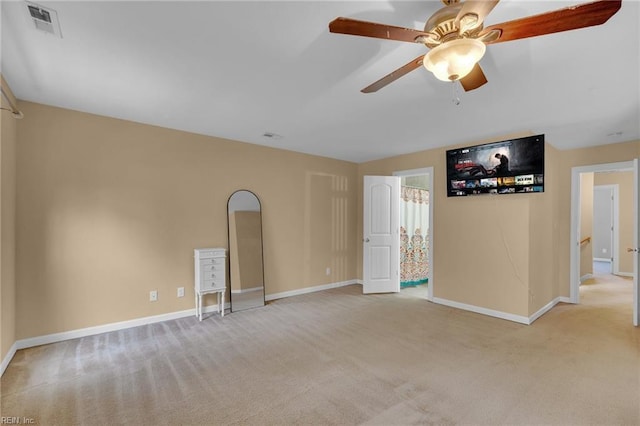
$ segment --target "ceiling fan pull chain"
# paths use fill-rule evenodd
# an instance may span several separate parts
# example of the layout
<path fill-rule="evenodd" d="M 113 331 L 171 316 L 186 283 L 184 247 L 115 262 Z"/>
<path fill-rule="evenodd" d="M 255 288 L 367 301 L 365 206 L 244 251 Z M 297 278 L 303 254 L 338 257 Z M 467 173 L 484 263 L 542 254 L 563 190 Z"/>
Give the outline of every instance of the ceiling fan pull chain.
<path fill-rule="evenodd" d="M 457 85 L 455 80 L 451 82 L 452 84 L 452 103 L 457 106 L 460 105 L 461 101 L 459 93 L 458 85 Z"/>

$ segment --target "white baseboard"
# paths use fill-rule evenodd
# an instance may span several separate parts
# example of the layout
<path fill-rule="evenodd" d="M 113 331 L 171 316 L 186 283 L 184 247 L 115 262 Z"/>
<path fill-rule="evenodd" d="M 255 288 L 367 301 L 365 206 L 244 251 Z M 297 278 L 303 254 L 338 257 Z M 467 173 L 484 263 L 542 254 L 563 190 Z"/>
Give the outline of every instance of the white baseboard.
<path fill-rule="evenodd" d="M 265 300 L 269 301 L 282 298 L 296 296 L 329 289 L 341 287 L 354 284 L 360 284 L 356 279 L 351 280 L 321 285 L 303 288 L 290 291 L 283 292 L 270 294 L 265 295 Z"/>
<path fill-rule="evenodd" d="M 4 373 L 17 350 L 78 338 L 145 325 L 191 316 L 195 316 L 195 308 L 191 309 L 113 323 L 56 333 L 24 339 L 19 340 L 14 343 L 2 362 L 0 376 Z M 271 294 L 264 297 L 267 301 L 309 293 L 356 284 L 357 280 L 351 280 L 347 281 L 316 286 L 285 292 Z M 219 312 L 219 306 L 216 304 L 203 306 L 203 312 L 208 313 Z"/>
<path fill-rule="evenodd" d="M 581 277 L 580 278 L 580 282 L 582 282 L 588 279 L 589 279 L 593 278 L 593 274 L 589 273 L 587 274 L 586 274 Z"/>
<path fill-rule="evenodd" d="M 439 304 L 477 313 L 494 317 L 528 325 L 530 324 L 528 317 L 507 313 L 499 311 L 476 306 L 453 301 L 436 297 L 434 297 L 432 302 Z"/>
<path fill-rule="evenodd" d="M 247 289 L 232 290 L 231 293 L 234 294 L 240 294 L 250 292 L 260 291 L 264 289 L 264 287 L 260 286 L 261 287 L 245 288 Z"/>
<path fill-rule="evenodd" d="M 17 350 L 83 337 L 145 325 L 191 316 L 195 316 L 195 308 L 186 310 L 169 313 L 102 325 L 56 333 L 24 339 L 16 341 L 2 363 L 2 374 Z M 203 306 L 203 313 L 208 313 L 219 312 L 218 304 Z"/>
<path fill-rule="evenodd" d="M 576 303 L 572 301 L 570 297 L 560 296 L 556 299 L 558 299 L 558 302 L 571 304 L 575 304 Z"/>
<path fill-rule="evenodd" d="M 533 323 L 536 320 L 551 309 L 557 304 L 560 302 L 569 303 L 569 298 L 563 297 L 557 297 L 541 308 L 539 310 L 529 317 L 529 324 Z"/>
<path fill-rule="evenodd" d="M 528 317 L 513 314 L 504 312 L 462 303 L 435 297 L 433 301 L 435 303 L 444 305 L 477 313 L 528 325 L 532 324 L 537 319 L 554 307 L 558 302 L 571 303 L 570 298 L 560 296 L 551 301 L 532 315 Z"/>
<path fill-rule="evenodd" d="M 1 377 L 4 373 L 9 364 L 13 358 L 17 350 L 17 342 L 14 342 L 14 343 L 11 347 L 0 365 L 0 375 Z"/>
<path fill-rule="evenodd" d="M 629 272 L 615 272 L 611 274 L 613 275 L 627 277 L 633 277 L 634 275 L 633 273 Z M 580 282 L 582 282 L 586 280 L 594 277 L 594 275 L 592 274 L 586 274 L 580 278 Z"/>

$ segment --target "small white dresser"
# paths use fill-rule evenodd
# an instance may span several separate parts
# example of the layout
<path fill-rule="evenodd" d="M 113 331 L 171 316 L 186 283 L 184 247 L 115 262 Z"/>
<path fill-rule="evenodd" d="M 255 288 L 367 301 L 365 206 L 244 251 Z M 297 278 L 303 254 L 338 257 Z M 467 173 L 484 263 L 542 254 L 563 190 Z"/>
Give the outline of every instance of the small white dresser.
<path fill-rule="evenodd" d="M 226 250 L 223 248 L 202 248 L 200 249 L 194 249 L 195 286 L 196 314 L 200 321 L 202 320 L 202 296 L 209 293 L 217 293 L 218 308 L 221 315 L 224 317 L 226 284 L 225 276 L 226 272 Z"/>

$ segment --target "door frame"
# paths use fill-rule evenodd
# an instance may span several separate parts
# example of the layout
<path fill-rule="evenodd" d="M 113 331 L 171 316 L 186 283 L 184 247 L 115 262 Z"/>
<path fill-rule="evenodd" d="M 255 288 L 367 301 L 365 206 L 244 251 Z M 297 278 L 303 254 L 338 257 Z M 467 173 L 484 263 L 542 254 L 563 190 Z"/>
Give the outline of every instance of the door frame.
<path fill-rule="evenodd" d="M 410 176 L 427 175 L 429 176 L 427 188 L 429 192 L 429 230 L 427 243 L 429 248 L 427 261 L 429 265 L 428 275 L 427 300 L 433 301 L 434 287 L 435 286 L 433 270 L 434 270 L 433 258 L 434 246 L 433 227 L 434 195 L 433 191 L 434 171 L 434 167 L 427 167 L 423 168 L 419 168 L 392 172 L 393 176 L 405 177 Z"/>
<path fill-rule="evenodd" d="M 570 230 L 570 294 L 569 301 L 575 304 L 579 304 L 580 268 L 579 248 L 580 212 L 580 175 L 583 173 L 590 173 L 622 171 L 633 171 L 637 176 L 637 160 L 573 167 L 571 170 L 571 207 Z M 638 276 L 634 277 L 634 304 L 633 309 L 634 315 L 633 322 L 637 326 L 638 318 L 638 284 Z M 639 188 L 637 183 L 634 181 L 634 196 L 637 201 Z M 638 213 L 636 210 L 633 217 L 637 217 Z M 634 229 L 634 233 L 638 233 L 638 229 Z"/>

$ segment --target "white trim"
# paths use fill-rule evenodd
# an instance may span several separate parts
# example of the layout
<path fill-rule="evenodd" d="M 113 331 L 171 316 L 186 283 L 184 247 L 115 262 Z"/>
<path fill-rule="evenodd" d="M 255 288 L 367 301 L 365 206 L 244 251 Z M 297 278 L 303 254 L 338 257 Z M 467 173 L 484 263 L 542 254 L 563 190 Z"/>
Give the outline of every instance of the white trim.
<path fill-rule="evenodd" d="M 195 316 L 195 308 L 186 310 L 151 316 L 113 323 L 62 332 L 18 340 L 15 345 L 17 350 L 78 338 L 131 328 L 190 316 Z M 204 306 L 203 313 L 219 312 L 219 308 L 217 304 Z"/>
<path fill-rule="evenodd" d="M 9 364 L 13 358 L 18 348 L 17 347 L 17 342 L 14 342 L 14 343 L 9 350 L 7 354 L 2 361 L 0 365 L 0 375 L 1 377 L 4 373 Z"/>
<path fill-rule="evenodd" d="M 619 250 L 620 246 L 619 237 L 619 184 L 613 185 L 612 216 L 613 227 L 612 232 L 612 251 L 611 255 L 612 259 L 612 272 L 615 273 L 619 272 L 619 263 L 620 255 Z"/>
<path fill-rule="evenodd" d="M 314 286 L 288 291 L 277 293 L 269 294 L 265 295 L 265 300 L 268 301 L 311 293 L 350 285 L 355 284 L 362 284 L 355 279 L 351 280 L 321 285 Z"/>
<path fill-rule="evenodd" d="M 612 263 L 612 259 L 610 258 L 593 258 L 593 261 L 604 262 L 608 263 Z"/>
<path fill-rule="evenodd" d="M 594 275 L 590 273 L 589 273 L 580 277 L 580 282 L 582 282 L 588 279 L 590 279 L 594 277 Z"/>
<path fill-rule="evenodd" d="M 633 184 L 633 239 L 634 247 L 636 250 L 633 262 L 633 322 L 634 326 L 640 326 L 640 255 L 637 251 L 640 247 L 640 169 L 640 160 L 636 157 L 633 161 L 633 173 L 634 177 Z"/>
<path fill-rule="evenodd" d="M 245 289 L 233 290 L 230 292 L 233 294 L 238 294 L 250 292 L 260 291 L 264 289 L 263 285 L 258 287 L 249 288 Z"/>
<path fill-rule="evenodd" d="M 634 276 L 635 275 L 631 272 L 618 272 L 614 274 L 612 274 L 618 276 L 629 277 L 633 278 Z"/>
<path fill-rule="evenodd" d="M 578 291 L 580 283 L 579 277 L 580 265 L 580 259 L 577 249 L 580 245 L 579 239 L 581 223 L 580 216 L 580 205 L 581 201 L 580 194 L 581 185 L 580 180 L 580 172 L 573 168 L 571 179 L 571 210 L 570 247 L 570 284 L 570 297 L 573 303 L 579 303 L 579 293 Z M 578 241 L 577 245 L 574 243 Z"/>
<path fill-rule="evenodd" d="M 2 361 L 0 376 L 5 370 L 11 361 L 17 350 L 78 338 L 145 325 L 191 316 L 195 316 L 196 312 L 195 308 L 186 310 L 135 319 L 79 329 L 56 333 L 24 339 L 16 341 L 12 346 L 9 352 Z M 272 294 L 265 297 L 267 301 L 288 297 L 356 284 L 361 284 L 356 280 L 350 280 L 341 282 L 333 283 L 305 288 L 291 291 Z M 215 313 L 219 312 L 219 306 L 216 304 L 204 306 L 203 313 Z"/>
<path fill-rule="evenodd" d="M 561 296 L 558 296 L 529 317 L 522 316 L 471 305 L 440 298 L 434 298 L 433 302 L 439 304 L 477 313 L 515 322 L 526 325 L 530 325 L 544 314 L 553 308 L 557 303 L 572 303 L 570 298 Z"/>
<path fill-rule="evenodd" d="M 529 325 L 529 318 L 527 317 L 508 313 L 485 308 L 453 301 L 436 297 L 432 300 L 435 303 L 452 307 L 485 315 L 494 317 L 519 323 Z"/>
<path fill-rule="evenodd" d="M 541 308 L 539 310 L 529 317 L 528 322 L 529 320 L 529 325 L 531 324 L 540 317 L 551 309 L 558 303 L 562 301 L 561 299 L 565 299 L 566 298 L 557 297 Z"/>

